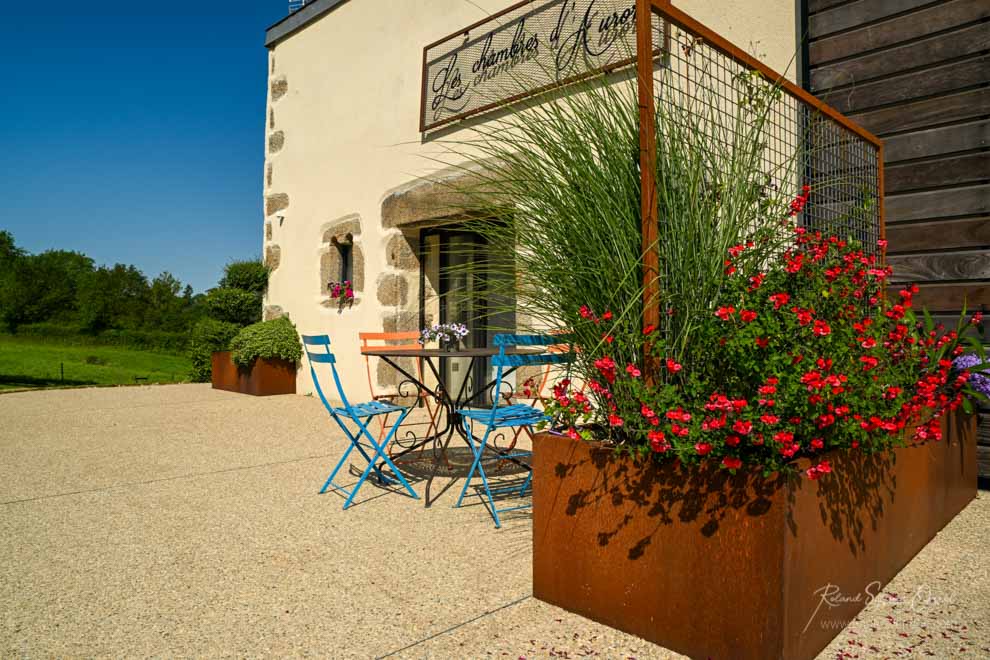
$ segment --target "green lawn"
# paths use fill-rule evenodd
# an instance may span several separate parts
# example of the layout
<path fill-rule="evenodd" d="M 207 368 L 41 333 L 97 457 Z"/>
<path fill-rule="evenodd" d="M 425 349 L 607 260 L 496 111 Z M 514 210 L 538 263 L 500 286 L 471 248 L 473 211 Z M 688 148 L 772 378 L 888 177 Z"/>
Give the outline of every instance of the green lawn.
<path fill-rule="evenodd" d="M 183 382 L 189 381 L 190 361 L 185 356 L 106 346 L 70 346 L 0 335 L 0 390 L 40 387 L 114 385 Z"/>

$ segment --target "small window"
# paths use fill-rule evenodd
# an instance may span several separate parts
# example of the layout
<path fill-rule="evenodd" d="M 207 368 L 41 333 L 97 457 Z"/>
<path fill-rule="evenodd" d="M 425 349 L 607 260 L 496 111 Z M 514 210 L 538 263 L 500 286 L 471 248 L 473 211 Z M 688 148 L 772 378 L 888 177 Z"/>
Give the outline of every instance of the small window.
<path fill-rule="evenodd" d="M 340 281 L 353 281 L 353 265 L 352 244 L 348 243 L 342 243 L 337 245 L 340 257 Z"/>
<path fill-rule="evenodd" d="M 352 234 L 347 234 L 340 237 L 334 237 L 332 241 L 335 248 L 337 249 L 339 258 L 339 271 L 337 274 L 341 283 L 346 282 L 353 282 L 354 269 L 353 266 L 353 238 Z"/>

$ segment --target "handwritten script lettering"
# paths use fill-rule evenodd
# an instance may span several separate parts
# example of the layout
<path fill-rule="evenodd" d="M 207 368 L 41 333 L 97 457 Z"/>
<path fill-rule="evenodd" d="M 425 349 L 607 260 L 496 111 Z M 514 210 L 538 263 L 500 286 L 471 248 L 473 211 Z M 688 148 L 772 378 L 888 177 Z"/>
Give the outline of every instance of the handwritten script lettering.
<path fill-rule="evenodd" d="M 426 54 L 422 126 L 425 130 L 490 109 L 500 104 L 600 71 L 631 63 L 635 56 L 635 0 L 550 0 L 542 3 L 535 0 L 505 15 L 494 18 L 469 32 L 462 33 L 430 48 Z"/>

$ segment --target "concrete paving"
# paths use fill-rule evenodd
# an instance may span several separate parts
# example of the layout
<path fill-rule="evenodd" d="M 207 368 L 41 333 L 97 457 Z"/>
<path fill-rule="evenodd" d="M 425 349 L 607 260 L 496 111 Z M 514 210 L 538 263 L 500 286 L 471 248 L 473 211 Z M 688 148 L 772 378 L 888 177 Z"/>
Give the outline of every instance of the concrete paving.
<path fill-rule="evenodd" d="M 261 656 L 308 655 L 341 658 L 581 657 L 628 658 L 680 657 L 643 641 L 531 598 L 531 521 L 526 513 L 512 515 L 498 531 L 482 506 L 452 509 L 459 483 L 440 478 L 431 484 L 432 507 L 369 484 L 346 513 L 337 494 L 316 494 L 345 445 L 316 399 L 299 396 L 257 398 L 210 390 L 208 384 L 17 393 L 0 396 L 0 657 Z M 871 604 L 822 657 L 838 657 L 847 652 L 876 657 L 920 657 L 924 650 L 983 657 L 990 653 L 990 581 L 985 554 L 990 504 L 985 494 L 952 523 L 891 585 L 901 600 Z M 937 599 L 922 608 L 906 595 L 923 588 Z M 423 496 L 427 485 L 420 479 L 413 486 Z M 913 644 L 920 650 L 897 653 Z"/>

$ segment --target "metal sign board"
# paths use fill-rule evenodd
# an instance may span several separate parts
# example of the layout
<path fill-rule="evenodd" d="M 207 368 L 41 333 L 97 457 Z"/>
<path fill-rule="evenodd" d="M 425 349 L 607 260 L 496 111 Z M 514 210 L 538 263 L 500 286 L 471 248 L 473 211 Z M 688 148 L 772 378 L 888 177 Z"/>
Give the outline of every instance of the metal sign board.
<path fill-rule="evenodd" d="M 424 48 L 420 130 L 424 132 L 599 73 L 612 71 L 635 63 L 636 49 L 635 26 L 635 0 L 525 0 Z M 662 44 L 660 21 L 654 17 L 654 44 Z"/>

